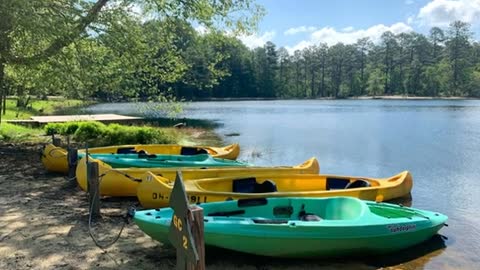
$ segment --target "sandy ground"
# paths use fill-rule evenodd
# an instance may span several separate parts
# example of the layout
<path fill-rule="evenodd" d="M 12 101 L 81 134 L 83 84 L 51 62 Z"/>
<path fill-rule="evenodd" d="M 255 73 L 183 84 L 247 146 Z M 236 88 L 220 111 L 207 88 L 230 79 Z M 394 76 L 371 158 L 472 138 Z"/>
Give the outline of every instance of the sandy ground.
<path fill-rule="evenodd" d="M 0 269 L 175 269 L 175 251 L 170 248 L 163 248 L 161 243 L 155 241 L 145 235 L 132 223 L 127 225 L 118 241 L 106 250 L 97 248 L 88 233 L 88 215 L 86 194 L 77 187 L 76 182 L 67 180 L 61 175 L 46 173 L 40 161 L 41 145 L 17 145 L 0 143 Z M 413 259 L 405 256 L 396 261 L 379 262 L 377 258 L 371 261 L 332 261 L 284 260 L 252 256 L 223 250 L 207 249 L 207 269 L 346 269 L 376 269 L 393 265 L 393 269 L 415 269 L 424 263 L 418 261 L 414 264 L 402 267 L 403 263 Z M 101 204 L 103 218 L 94 224 L 94 234 L 104 242 L 112 240 L 117 234 L 123 222 L 122 216 L 129 207 L 137 203 L 135 199 L 125 199 L 103 198 Z"/>

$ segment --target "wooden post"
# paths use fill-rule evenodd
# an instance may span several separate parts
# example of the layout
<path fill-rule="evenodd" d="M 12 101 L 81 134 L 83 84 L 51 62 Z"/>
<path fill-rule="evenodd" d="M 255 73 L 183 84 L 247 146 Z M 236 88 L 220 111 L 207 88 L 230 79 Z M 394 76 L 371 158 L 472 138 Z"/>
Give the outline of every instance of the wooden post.
<path fill-rule="evenodd" d="M 55 146 L 59 147 L 61 144 L 61 140 L 60 138 L 56 138 L 54 134 L 52 134 L 52 144 Z"/>
<path fill-rule="evenodd" d="M 100 217 L 100 201 L 99 178 L 99 168 L 97 162 L 87 162 L 87 183 L 88 195 L 89 207 L 89 211 L 92 211 L 92 218 L 96 218 Z"/>
<path fill-rule="evenodd" d="M 76 176 L 76 170 L 78 159 L 78 150 L 75 148 L 68 148 L 67 158 L 68 164 L 68 178 L 70 179 L 74 179 Z"/>
<path fill-rule="evenodd" d="M 189 205 L 189 203 L 183 182 L 181 172 L 177 170 L 177 175 L 175 181 L 170 197 L 169 205 L 171 206 L 174 212 L 172 218 L 169 231 L 169 239 L 172 244 L 177 250 L 177 264 L 176 269 L 182 270 L 186 269 L 191 270 L 205 270 L 204 226 L 203 210 L 201 207 L 194 205 Z"/>
<path fill-rule="evenodd" d="M 190 221 L 190 226 L 196 248 L 198 255 L 199 260 L 196 265 L 191 262 L 187 263 L 187 270 L 205 270 L 205 256 L 204 233 L 204 221 L 203 208 L 194 205 L 189 207 L 193 217 L 193 220 Z"/>

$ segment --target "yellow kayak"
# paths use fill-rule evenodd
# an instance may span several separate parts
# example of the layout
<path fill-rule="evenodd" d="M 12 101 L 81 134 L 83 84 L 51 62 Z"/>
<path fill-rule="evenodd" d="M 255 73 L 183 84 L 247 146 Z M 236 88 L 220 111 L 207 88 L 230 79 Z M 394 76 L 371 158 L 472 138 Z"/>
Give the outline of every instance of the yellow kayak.
<path fill-rule="evenodd" d="M 363 177 L 328 175 L 298 174 L 283 175 L 273 174 L 259 176 L 245 175 L 241 177 L 235 176 L 216 178 L 192 180 L 184 182 L 189 201 L 193 203 L 199 203 L 265 197 L 315 197 L 348 196 L 366 200 L 384 201 L 402 197 L 410 193 L 413 182 L 412 177 L 408 170 L 391 177 L 380 179 Z M 149 172 L 143 176 L 143 178 L 137 189 L 137 197 L 144 208 L 155 208 L 168 206 L 170 194 L 173 187 L 172 181 Z"/>
<path fill-rule="evenodd" d="M 140 151 L 144 151 L 150 154 L 182 155 L 209 154 L 216 158 L 219 158 L 235 160 L 238 156 L 240 152 L 240 148 L 239 144 L 234 144 L 223 147 L 199 146 L 190 147 L 190 146 L 159 144 L 151 144 L 149 145 L 125 145 L 89 148 L 89 153 L 96 154 L 126 154 L 137 153 Z M 68 172 L 67 153 L 65 149 L 49 144 L 44 149 L 42 157 L 42 162 L 48 171 L 66 173 Z M 81 148 L 79 152 L 80 156 L 86 152 Z"/>
<path fill-rule="evenodd" d="M 142 177 L 148 172 L 161 176 L 168 181 L 174 182 L 178 168 L 113 168 L 109 165 L 97 159 L 89 158 L 90 162 L 98 162 L 99 166 L 99 176 L 101 177 L 100 186 L 100 193 L 104 196 L 137 196 L 137 187 L 142 180 Z M 318 174 L 320 169 L 318 161 L 314 157 L 297 166 L 289 167 L 284 166 L 274 167 L 226 167 L 220 168 L 216 167 L 206 168 L 181 168 L 184 180 L 220 177 L 250 175 L 273 174 Z M 78 184 L 83 190 L 87 190 L 86 169 L 85 158 L 82 158 L 78 163 L 76 171 L 76 176 Z"/>

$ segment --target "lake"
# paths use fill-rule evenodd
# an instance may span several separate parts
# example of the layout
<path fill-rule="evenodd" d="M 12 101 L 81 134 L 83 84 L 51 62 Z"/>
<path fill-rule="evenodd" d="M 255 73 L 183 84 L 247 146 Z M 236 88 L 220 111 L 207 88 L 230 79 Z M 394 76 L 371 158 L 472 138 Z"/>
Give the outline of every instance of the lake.
<path fill-rule="evenodd" d="M 407 252 L 393 254 L 386 257 L 380 266 L 396 265 L 409 269 L 480 269 L 480 176 L 480 101 L 474 100 L 284 100 L 274 101 L 193 102 L 188 104 L 184 116 L 189 118 L 208 119 L 222 124 L 217 130 L 222 135 L 236 133 L 240 136 L 225 136 L 225 143 L 239 142 L 242 150 L 239 159 L 261 165 L 296 165 L 313 156 L 319 158 L 321 173 L 381 177 L 387 177 L 408 169 L 413 174 L 414 184 L 411 199 L 403 202 L 418 208 L 440 212 L 449 216 L 448 226 L 439 232 L 448 239 L 436 238 Z M 95 112 L 111 112 L 134 113 L 136 106 L 129 104 L 99 104 L 89 108 Z M 355 263 L 353 268 L 376 265 L 367 259 Z"/>

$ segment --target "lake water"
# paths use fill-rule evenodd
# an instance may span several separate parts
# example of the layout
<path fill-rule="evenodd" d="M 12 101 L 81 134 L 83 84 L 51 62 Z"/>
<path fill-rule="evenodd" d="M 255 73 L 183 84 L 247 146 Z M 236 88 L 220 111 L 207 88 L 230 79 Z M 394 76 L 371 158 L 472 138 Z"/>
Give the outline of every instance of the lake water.
<path fill-rule="evenodd" d="M 261 165 L 293 165 L 298 164 L 313 156 L 319 159 L 322 173 L 379 177 L 387 177 L 408 169 L 414 176 L 414 185 L 410 202 L 413 207 L 441 212 L 449 216 L 448 226 L 439 231 L 447 240 L 438 237 L 409 251 L 390 255 L 379 266 L 395 265 L 404 269 L 480 269 L 480 148 L 480 101 L 472 100 L 317 100 L 307 101 L 292 101 L 242 101 L 220 102 L 194 102 L 189 104 L 185 112 L 185 117 L 212 120 L 222 124 L 217 131 L 221 134 L 239 133 L 239 136 L 225 137 L 225 143 L 239 142 L 242 149 L 239 159 Z M 113 112 L 132 113 L 136 106 L 127 104 L 109 105 L 98 104 L 91 108 L 94 112 Z M 363 266 L 373 264 L 367 259 L 357 263 Z"/>

